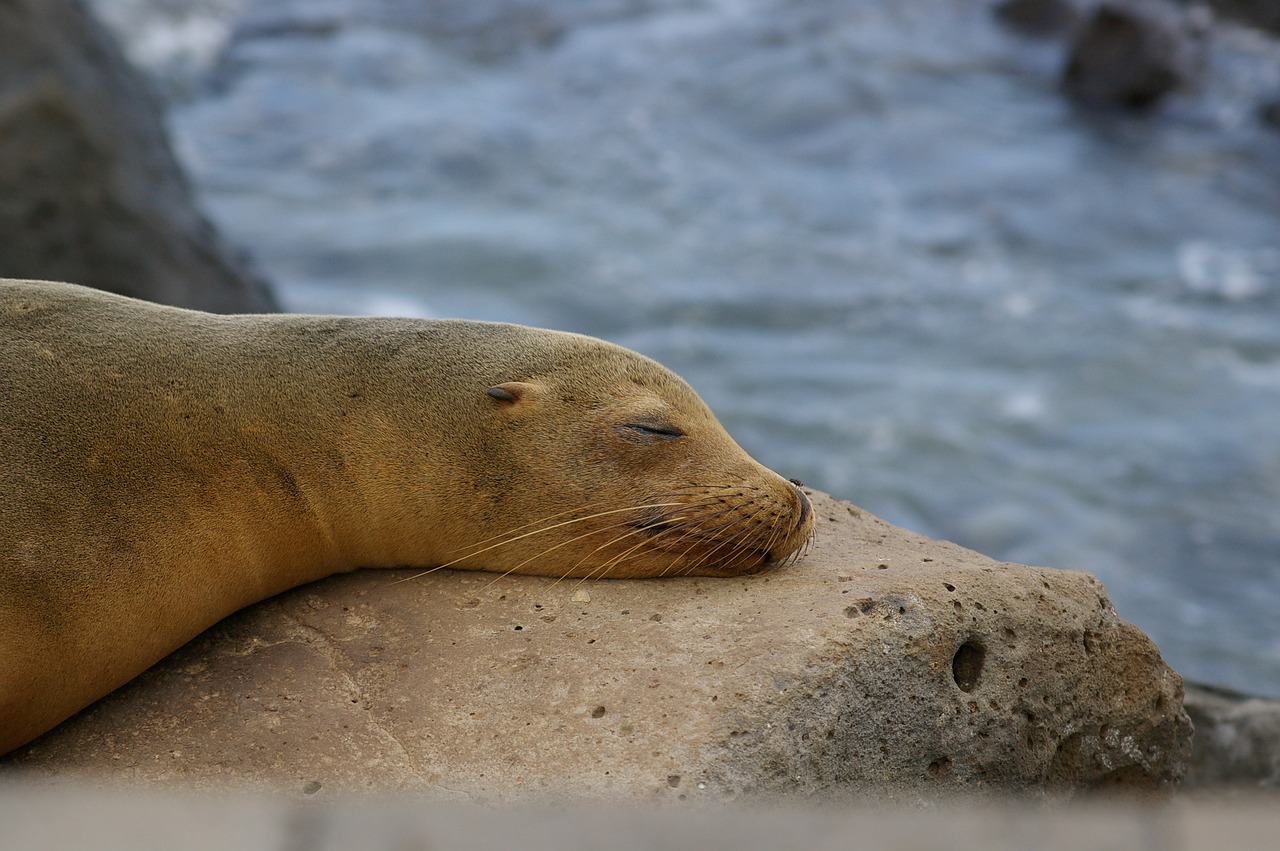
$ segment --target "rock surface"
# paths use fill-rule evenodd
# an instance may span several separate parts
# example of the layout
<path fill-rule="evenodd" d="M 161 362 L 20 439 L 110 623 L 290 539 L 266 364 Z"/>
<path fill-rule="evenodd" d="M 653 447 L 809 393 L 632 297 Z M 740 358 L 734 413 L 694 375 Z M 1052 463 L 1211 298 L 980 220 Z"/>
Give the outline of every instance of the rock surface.
<path fill-rule="evenodd" d="M 1083 14 L 1075 0 L 1002 0 L 994 8 L 995 16 L 1006 25 L 1017 31 L 1030 36 L 1041 37 L 1055 37 L 1070 34 L 1079 24 Z"/>
<path fill-rule="evenodd" d="M 1239 789 L 1280 788 L 1280 700 L 1252 697 L 1224 690 L 1187 685 L 1185 707 L 1195 727 L 1194 747 L 1186 782 L 1187 788 L 1212 789 L 1227 787 Z"/>
<path fill-rule="evenodd" d="M 189 187 L 169 146 L 159 109 L 141 78 L 123 58 L 116 45 L 75 0 L 13 0 L 0 4 L 0 255 L 2 276 L 66 280 L 164 303 L 222 312 L 275 310 L 277 305 L 263 282 L 254 278 L 220 241 L 209 222 L 196 210 Z"/>
<path fill-rule="evenodd" d="M 412 578 L 409 572 L 363 571 L 295 590 L 228 619 L 131 684 L 0 763 L 0 776 L 88 776 L 120 781 L 238 788 L 257 784 L 321 797 L 351 790 L 410 790 L 438 798 L 502 801 L 576 798 L 721 800 L 768 795 L 929 797 L 946 792 L 1163 786 L 1183 776 L 1191 742 L 1180 680 L 1142 633 L 1116 615 L 1099 583 L 1089 574 L 996 563 L 972 551 L 905 532 L 832 497 L 813 495 L 820 531 L 810 554 L 796 565 L 755 577 L 597 582 L 439 572 Z"/>
<path fill-rule="evenodd" d="M 1164 0 L 1111 0 L 1099 6 L 1073 39 L 1063 74 L 1063 88 L 1077 102 L 1093 106 L 1145 109 L 1154 105 L 1170 92 L 1193 85 L 1203 76 L 1205 59 L 1204 31 L 1207 21 Z"/>
<path fill-rule="evenodd" d="M 1209 0 L 1209 4 L 1213 9 L 1224 17 L 1238 21 L 1247 25 L 1257 27 L 1280 35 L 1280 4 L 1273 0 Z"/>

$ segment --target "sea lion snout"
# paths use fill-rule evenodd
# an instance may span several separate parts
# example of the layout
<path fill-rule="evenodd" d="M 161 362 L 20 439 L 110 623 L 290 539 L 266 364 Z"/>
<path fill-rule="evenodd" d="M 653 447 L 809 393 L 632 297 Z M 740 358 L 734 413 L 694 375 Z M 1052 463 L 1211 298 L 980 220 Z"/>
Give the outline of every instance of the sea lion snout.
<path fill-rule="evenodd" d="M 812 512 L 812 507 L 809 499 L 802 489 L 802 483 L 793 479 L 789 481 L 798 500 L 800 506 L 799 515 L 797 522 L 797 529 L 802 529 L 809 522 Z"/>

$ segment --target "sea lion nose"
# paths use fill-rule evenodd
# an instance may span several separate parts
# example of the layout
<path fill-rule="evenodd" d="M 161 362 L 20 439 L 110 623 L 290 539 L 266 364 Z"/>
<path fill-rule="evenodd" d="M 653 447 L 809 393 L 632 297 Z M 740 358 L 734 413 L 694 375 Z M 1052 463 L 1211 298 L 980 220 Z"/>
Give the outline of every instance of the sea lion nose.
<path fill-rule="evenodd" d="M 811 512 L 811 502 L 801 488 L 804 484 L 798 480 L 793 479 L 789 479 L 790 482 L 800 503 L 800 515 L 797 524 L 797 528 L 803 527 L 808 520 Z"/>

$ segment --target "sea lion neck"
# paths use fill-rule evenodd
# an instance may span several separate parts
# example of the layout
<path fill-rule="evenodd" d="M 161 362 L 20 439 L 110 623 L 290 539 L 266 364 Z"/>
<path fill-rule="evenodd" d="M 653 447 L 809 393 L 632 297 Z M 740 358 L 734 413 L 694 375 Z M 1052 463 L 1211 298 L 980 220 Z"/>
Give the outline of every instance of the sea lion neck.
<path fill-rule="evenodd" d="M 237 380 L 228 389 L 243 450 L 279 474 L 270 487 L 291 505 L 301 557 L 284 568 L 303 582 L 364 567 L 429 566 L 441 556 L 429 544 L 440 515 L 434 492 L 423 483 L 452 463 L 427 438 L 459 392 L 438 382 L 422 393 L 406 392 L 406 351 L 418 367 L 432 367 L 430 352 L 423 350 L 421 322 L 298 315 L 273 317 L 229 317 L 217 343 L 224 356 L 240 358 Z M 218 374 L 227 370 L 224 362 L 214 366 Z"/>

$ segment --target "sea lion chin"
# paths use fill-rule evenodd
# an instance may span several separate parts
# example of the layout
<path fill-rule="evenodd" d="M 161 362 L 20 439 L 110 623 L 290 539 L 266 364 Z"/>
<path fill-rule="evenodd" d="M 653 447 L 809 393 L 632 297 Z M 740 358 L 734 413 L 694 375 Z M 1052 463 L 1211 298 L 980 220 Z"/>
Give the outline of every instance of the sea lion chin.
<path fill-rule="evenodd" d="M 18 746 L 123 683 L 229 613 L 299 584 L 363 567 L 459 568 L 572 577 L 623 578 L 750 574 L 796 557 L 813 533 L 813 514 L 801 489 L 749 458 L 687 384 L 652 360 L 595 338 L 519 326 L 478 322 L 281 315 L 219 316 L 149 304 L 68 284 L 0 280 L 0 430 L 8 439 L 0 470 L 0 753 Z"/>

